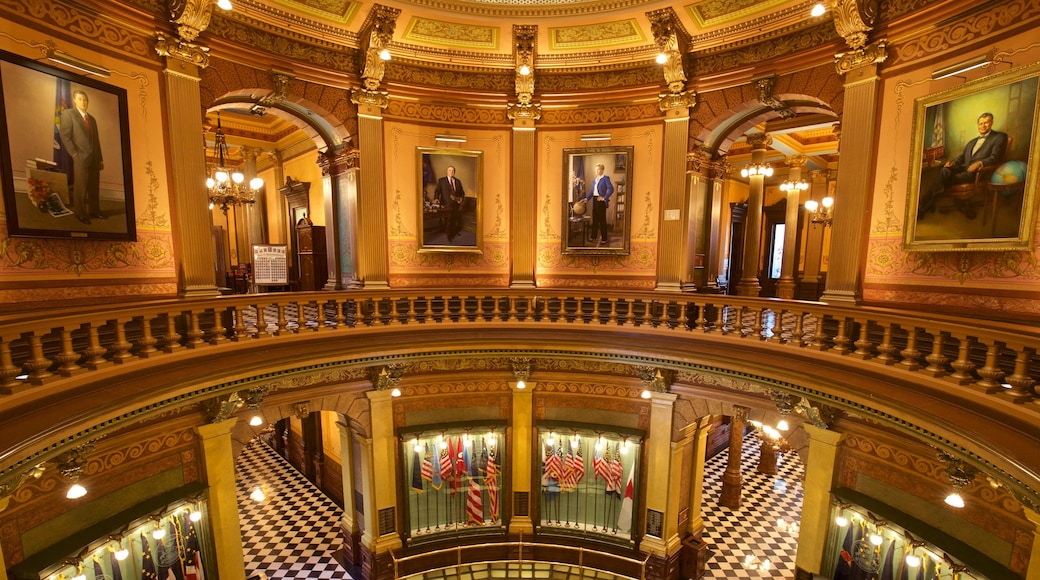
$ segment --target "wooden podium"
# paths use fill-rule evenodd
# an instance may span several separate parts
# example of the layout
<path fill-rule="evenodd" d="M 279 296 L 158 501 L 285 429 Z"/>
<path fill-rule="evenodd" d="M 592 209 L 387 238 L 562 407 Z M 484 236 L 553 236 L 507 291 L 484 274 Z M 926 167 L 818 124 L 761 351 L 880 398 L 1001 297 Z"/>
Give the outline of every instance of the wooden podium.
<path fill-rule="evenodd" d="M 299 274 L 300 291 L 308 291 L 323 290 L 328 278 L 325 226 L 313 226 L 309 220 L 301 220 L 296 229 L 297 231 Z"/>

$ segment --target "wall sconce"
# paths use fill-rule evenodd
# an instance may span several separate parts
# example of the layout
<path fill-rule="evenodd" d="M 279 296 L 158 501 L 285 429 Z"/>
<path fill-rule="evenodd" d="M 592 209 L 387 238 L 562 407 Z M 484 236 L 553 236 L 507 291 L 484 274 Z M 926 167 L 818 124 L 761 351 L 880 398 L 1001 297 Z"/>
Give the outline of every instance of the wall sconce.
<path fill-rule="evenodd" d="M 770 165 L 766 164 L 752 164 L 741 169 L 741 176 L 747 178 L 753 176 L 760 175 L 764 177 L 769 177 L 773 175 L 774 171 Z"/>
<path fill-rule="evenodd" d="M 392 59 L 390 51 L 386 48 L 384 48 L 380 51 L 379 56 L 379 58 L 383 61 L 388 61 Z"/>
<path fill-rule="evenodd" d="M 992 51 L 943 68 L 933 71 L 931 75 L 931 80 L 938 80 L 958 75 L 965 72 L 993 63 L 993 58 Z"/>
<path fill-rule="evenodd" d="M 531 74 L 531 69 L 529 65 L 525 63 L 520 66 L 518 71 L 521 76 L 527 76 Z"/>
<path fill-rule="evenodd" d="M 526 388 L 526 382 L 529 378 L 530 372 L 530 358 L 513 358 L 509 360 L 512 368 L 514 378 L 516 381 L 516 389 L 521 390 Z"/>
<path fill-rule="evenodd" d="M 826 8 L 823 3 L 816 3 L 812 8 L 810 13 L 811 17 L 815 18 L 822 16 L 826 12 Z"/>
<path fill-rule="evenodd" d="M 583 141 L 607 141 L 611 140 L 611 133 L 587 133 L 585 134 L 581 134 L 580 139 Z"/>
<path fill-rule="evenodd" d="M 947 453 L 939 451 L 938 458 L 945 464 L 947 476 L 953 488 L 950 494 L 947 495 L 944 501 L 947 505 L 959 509 L 965 507 L 965 503 L 960 491 L 974 480 L 978 470 L 962 460 Z"/>
<path fill-rule="evenodd" d="M 805 201 L 804 207 L 809 213 L 809 218 L 813 224 L 821 224 L 825 227 L 832 225 L 833 218 L 832 213 L 834 202 L 833 198 L 828 196 L 819 202 L 812 200 Z"/>
<path fill-rule="evenodd" d="M 781 191 L 786 192 L 794 192 L 805 191 L 809 189 L 809 184 L 801 180 L 797 181 L 786 180 L 779 186 Z"/>
<path fill-rule="evenodd" d="M 436 134 L 435 140 L 440 142 L 467 143 L 467 136 L 455 135 L 445 133 L 443 134 Z"/>
<path fill-rule="evenodd" d="M 110 70 L 99 65 L 94 64 L 57 49 L 49 49 L 46 53 L 46 58 L 51 61 L 89 74 L 104 77 L 110 77 Z"/>

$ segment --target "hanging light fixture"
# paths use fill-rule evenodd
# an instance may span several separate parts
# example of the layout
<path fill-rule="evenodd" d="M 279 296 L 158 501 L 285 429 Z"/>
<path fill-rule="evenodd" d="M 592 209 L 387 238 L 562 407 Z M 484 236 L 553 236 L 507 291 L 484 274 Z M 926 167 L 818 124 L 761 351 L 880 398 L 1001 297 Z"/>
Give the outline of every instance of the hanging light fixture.
<path fill-rule="evenodd" d="M 774 172 L 773 168 L 768 164 L 751 164 L 741 169 L 741 176 L 746 178 L 757 175 L 768 177 L 772 176 Z"/>
<path fill-rule="evenodd" d="M 218 112 L 217 119 L 217 127 L 214 139 L 215 152 L 218 159 L 218 165 L 214 168 L 212 176 L 207 178 L 206 185 L 211 209 L 217 207 L 226 215 L 229 208 L 236 206 L 255 203 L 255 197 L 259 189 L 265 184 L 260 177 L 253 177 L 246 185 L 244 175 L 240 172 L 229 169 L 226 164 L 228 153 L 226 139 L 221 126 L 220 116 Z"/>
<path fill-rule="evenodd" d="M 833 218 L 832 213 L 834 202 L 833 198 L 828 196 L 819 202 L 812 200 L 805 201 L 804 207 L 809 213 L 809 218 L 813 224 L 821 224 L 825 227 L 832 225 Z"/>
<path fill-rule="evenodd" d="M 809 189 L 809 184 L 805 182 L 800 180 L 794 181 L 787 180 L 780 184 L 780 190 L 786 192 L 792 191 L 793 192 L 801 191 L 805 191 Z"/>

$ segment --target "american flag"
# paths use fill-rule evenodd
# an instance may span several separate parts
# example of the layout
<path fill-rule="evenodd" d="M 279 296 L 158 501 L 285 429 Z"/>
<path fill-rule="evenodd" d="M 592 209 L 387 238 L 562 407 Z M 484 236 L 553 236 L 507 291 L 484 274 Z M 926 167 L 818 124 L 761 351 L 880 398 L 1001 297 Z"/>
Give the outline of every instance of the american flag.
<path fill-rule="evenodd" d="M 451 448 L 450 437 L 443 441 L 444 445 L 441 449 L 440 447 L 439 463 L 440 469 L 439 480 L 444 481 L 451 480 L 452 472 Z"/>
<path fill-rule="evenodd" d="M 595 445 L 593 464 L 594 479 L 602 478 L 606 481 L 607 466 L 604 459 L 604 445 L 598 442 Z M 609 462 L 609 447 L 607 447 L 606 452 Z"/>
<path fill-rule="evenodd" d="M 425 445 L 425 451 L 422 462 L 421 473 L 422 478 L 433 483 L 434 479 L 434 473 L 428 442 Z M 439 483 L 439 477 L 438 479 L 438 485 Z"/>
<path fill-rule="evenodd" d="M 613 460 L 610 462 L 606 493 L 610 494 L 612 493 L 618 497 L 621 496 L 622 487 L 621 480 L 623 473 L 623 469 L 620 457 L 620 449 L 619 444 L 615 444 L 613 456 Z"/>
<path fill-rule="evenodd" d="M 479 473 L 479 460 L 475 455 L 473 441 L 466 441 L 470 444 L 464 446 L 464 459 L 467 470 L 468 480 L 468 490 L 466 504 L 467 514 L 471 523 L 479 524 L 483 524 L 484 520 L 483 511 L 482 490 L 477 480 Z"/>
<path fill-rule="evenodd" d="M 544 471 L 546 476 L 551 479 L 561 480 L 562 470 L 562 462 L 551 445 L 547 446 L 544 462 Z"/>
<path fill-rule="evenodd" d="M 575 450 L 574 454 L 571 458 L 572 463 L 570 473 L 571 478 L 575 487 L 581 482 L 585 474 L 585 467 L 583 457 L 580 444 Z"/>
<path fill-rule="evenodd" d="M 490 514 L 492 521 L 497 521 L 499 512 L 499 491 L 498 476 L 495 453 L 488 455 L 485 484 L 488 492 Z"/>

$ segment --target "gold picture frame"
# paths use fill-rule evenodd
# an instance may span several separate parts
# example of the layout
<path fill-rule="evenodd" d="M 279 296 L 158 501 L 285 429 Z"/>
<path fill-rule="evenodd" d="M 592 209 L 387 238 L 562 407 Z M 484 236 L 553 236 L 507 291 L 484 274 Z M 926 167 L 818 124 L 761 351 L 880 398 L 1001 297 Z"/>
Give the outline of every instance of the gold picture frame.
<path fill-rule="evenodd" d="M 1036 146 L 1040 129 L 1040 63 L 1013 69 L 919 98 L 915 102 L 906 217 L 904 235 L 904 248 L 910 251 L 997 251 L 1030 249 L 1036 224 L 1038 170 L 1040 155 Z M 987 137 L 979 140 L 980 132 L 987 129 Z"/>
<path fill-rule="evenodd" d="M 634 147 L 629 146 L 600 147 L 563 149 L 563 162 L 561 250 L 563 254 L 629 255 L 631 232 L 631 190 Z"/>
<path fill-rule="evenodd" d="M 483 160 L 481 151 L 439 148 L 417 147 L 417 193 L 419 252 L 459 252 L 482 253 L 482 232 Z M 453 172 L 449 180 L 449 171 Z"/>

